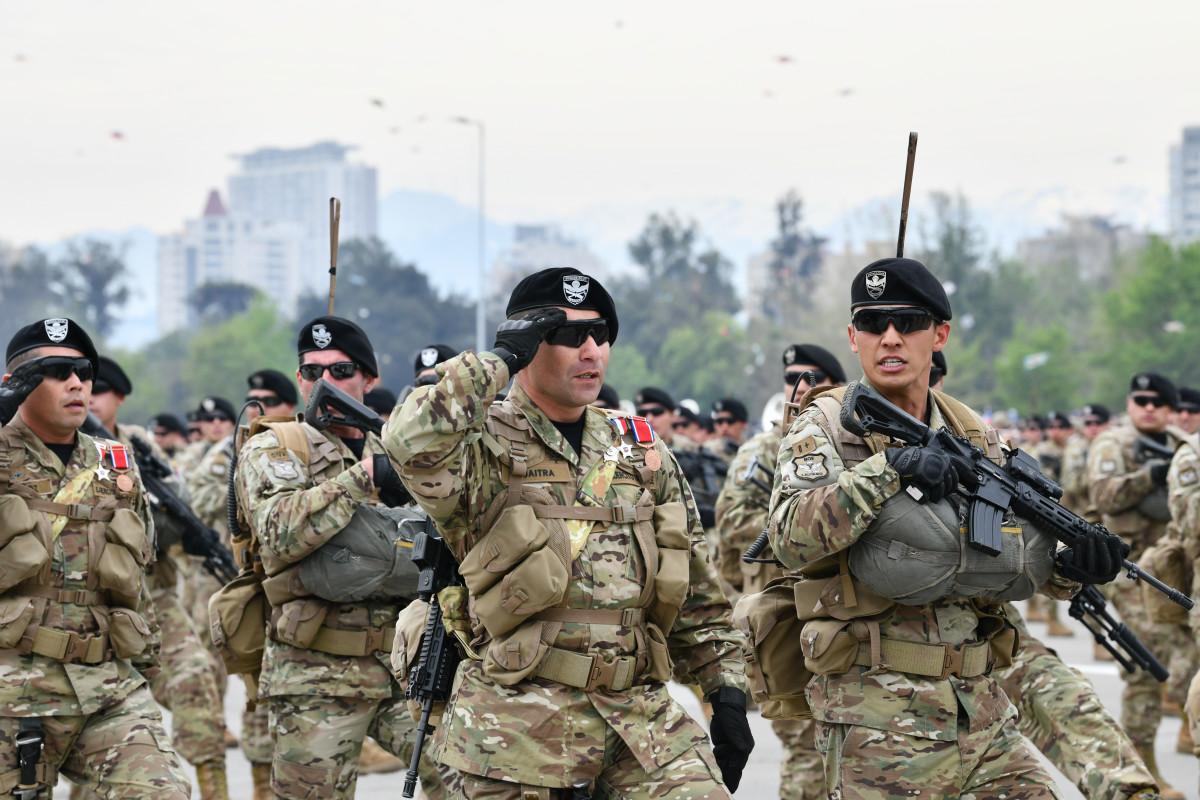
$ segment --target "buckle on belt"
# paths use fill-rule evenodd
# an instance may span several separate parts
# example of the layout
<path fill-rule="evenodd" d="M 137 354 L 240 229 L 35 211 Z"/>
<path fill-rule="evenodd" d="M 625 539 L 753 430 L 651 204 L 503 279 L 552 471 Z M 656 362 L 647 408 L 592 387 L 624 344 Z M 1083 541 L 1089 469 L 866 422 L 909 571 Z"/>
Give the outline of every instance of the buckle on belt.
<path fill-rule="evenodd" d="M 631 523 L 636 522 L 636 510 L 634 506 L 621 505 L 612 508 L 612 512 L 613 522 L 618 524 Z"/>
<path fill-rule="evenodd" d="M 960 674 L 963 666 L 964 654 L 963 646 L 955 646 L 948 643 L 941 643 L 944 649 L 942 673 L 938 676 L 938 680 L 946 680 L 952 675 Z"/>
<path fill-rule="evenodd" d="M 627 656 L 619 657 L 610 662 L 603 661 L 598 654 L 590 654 L 592 662 L 587 685 L 581 688 L 588 693 L 604 687 L 610 691 L 624 691 L 632 686 L 635 667 L 635 659 Z"/>

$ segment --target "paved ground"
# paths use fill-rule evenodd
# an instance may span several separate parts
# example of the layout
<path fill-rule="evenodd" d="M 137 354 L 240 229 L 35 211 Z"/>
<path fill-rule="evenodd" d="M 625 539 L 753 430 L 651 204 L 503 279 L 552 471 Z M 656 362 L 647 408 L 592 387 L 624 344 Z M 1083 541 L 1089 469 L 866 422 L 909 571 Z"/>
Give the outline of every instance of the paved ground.
<path fill-rule="evenodd" d="M 1102 699 L 1119 719 L 1123 684 L 1112 662 L 1093 661 L 1091 641 L 1075 621 L 1065 618 L 1068 624 L 1078 629 L 1078 634 L 1071 638 L 1052 638 L 1047 640 L 1067 662 L 1080 669 L 1092 679 Z M 739 797 L 761 800 L 778 796 L 778 767 L 781 755 L 780 745 L 767 722 L 752 712 L 751 722 L 757 745 L 737 793 Z M 1178 755 L 1175 751 L 1175 742 L 1181 723 L 1178 718 L 1166 718 L 1159 733 L 1156 752 L 1160 767 L 1167 780 L 1193 800 L 1200 800 L 1197 788 L 1200 781 L 1200 762 L 1193 756 Z M 357 797 L 367 800 L 398 800 L 404 776 L 400 774 L 362 776 L 359 781 Z M 251 794 L 249 766 L 239 751 L 229 751 L 230 788 L 232 800 L 248 800 Z M 240 681 L 231 681 L 227 704 L 227 718 L 235 732 L 240 726 L 240 711 L 244 696 Z M 693 694 L 682 689 L 675 694 L 693 714 L 699 715 L 699 706 Z M 1082 794 L 1058 775 L 1064 798 L 1083 798 Z M 1044 636 L 1045 624 L 1034 623 L 1030 626 L 1035 635 Z M 56 789 L 55 797 L 67 798 L 65 782 Z"/>

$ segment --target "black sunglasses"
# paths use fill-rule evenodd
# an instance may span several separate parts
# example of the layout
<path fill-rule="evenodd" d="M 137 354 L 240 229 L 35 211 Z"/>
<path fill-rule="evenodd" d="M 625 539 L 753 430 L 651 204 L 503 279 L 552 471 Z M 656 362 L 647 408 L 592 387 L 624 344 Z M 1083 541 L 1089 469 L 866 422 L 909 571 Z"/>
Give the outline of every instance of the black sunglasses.
<path fill-rule="evenodd" d="M 681 430 L 685 428 L 691 423 L 685 420 L 683 421 L 679 421 L 673 422 L 671 426 L 673 430 Z"/>
<path fill-rule="evenodd" d="M 731 417 L 713 417 L 713 425 L 728 424 L 734 424 L 738 421 L 735 417 L 729 416 Z"/>
<path fill-rule="evenodd" d="M 607 321 L 603 319 L 570 320 L 548 334 L 545 340 L 548 344 L 567 346 L 577 348 L 582 346 L 590 335 L 598 346 L 609 341 L 609 333 Z"/>
<path fill-rule="evenodd" d="M 1104 421 L 1099 419 L 1085 419 L 1083 423 L 1086 426 L 1096 426 L 1104 424 Z"/>
<path fill-rule="evenodd" d="M 784 377 L 784 381 L 787 386 L 795 386 L 806 374 L 812 377 L 809 382 L 810 386 L 816 385 L 821 383 L 829 377 L 825 371 L 813 369 L 815 370 L 809 370 L 785 372 Z"/>
<path fill-rule="evenodd" d="M 1156 408 L 1160 408 L 1168 405 L 1168 402 L 1160 396 L 1156 395 L 1134 395 L 1130 398 L 1138 407 L 1143 407 L 1150 405 Z"/>
<path fill-rule="evenodd" d="M 338 362 L 326 365 L 310 363 L 300 365 L 298 369 L 300 375 L 306 380 L 314 382 L 322 377 L 327 369 L 334 380 L 345 380 L 355 375 L 359 370 L 359 366 L 353 362 Z"/>
<path fill-rule="evenodd" d="M 902 335 L 928 329 L 933 326 L 936 320 L 927 310 L 916 308 L 893 308 L 889 309 L 863 309 L 855 313 L 852 318 L 852 324 L 856 330 L 882 336 L 890 325 L 894 325 L 897 332 Z"/>
<path fill-rule="evenodd" d="M 668 409 L 659 405 L 654 406 L 649 406 L 637 409 L 638 416 L 658 416 L 666 413 Z"/>
<path fill-rule="evenodd" d="M 265 407 L 277 407 L 285 402 L 279 395 L 267 395 L 265 396 L 247 396 L 244 402 L 249 403 L 258 403 Z"/>
<path fill-rule="evenodd" d="M 73 371 L 83 381 L 93 380 L 94 375 L 92 362 L 88 358 L 63 356 L 49 356 L 36 359 L 36 373 L 62 381 L 68 380 Z"/>

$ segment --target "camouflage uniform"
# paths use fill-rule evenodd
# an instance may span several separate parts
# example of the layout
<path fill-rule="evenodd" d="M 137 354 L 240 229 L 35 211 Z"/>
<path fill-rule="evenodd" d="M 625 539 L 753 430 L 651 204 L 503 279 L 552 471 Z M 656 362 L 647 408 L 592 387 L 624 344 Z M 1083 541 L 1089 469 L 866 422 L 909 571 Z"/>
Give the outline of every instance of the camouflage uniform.
<path fill-rule="evenodd" d="M 738 452 L 739 446 L 737 443 L 728 437 L 721 436 L 712 438 L 706 441 L 701 447 L 705 450 L 719 457 L 727 464 L 731 463 Z"/>
<path fill-rule="evenodd" d="M 778 566 L 764 563 L 745 564 L 741 557 L 766 527 L 770 493 L 743 478 L 752 460 L 773 473 L 776 468 L 783 425 L 778 421 L 768 430 L 753 437 L 740 447 L 732 463 L 716 505 L 717 554 L 718 570 L 726 594 L 734 605 L 743 594 L 760 592 L 769 581 L 784 574 Z M 776 719 L 771 722 L 772 728 L 781 741 L 785 754 L 780 769 L 780 797 L 784 800 L 819 800 L 824 797 L 822 759 L 815 749 L 814 738 L 815 722 L 810 719 Z M 770 487 L 770 479 L 767 472 L 757 469 L 754 478 Z M 772 551 L 768 546 L 758 557 L 771 559 Z"/>
<path fill-rule="evenodd" d="M 671 451 L 657 438 L 640 446 L 605 413 L 591 407 L 585 411 L 582 450 L 579 454 L 517 384 L 502 403 L 492 403 L 509 378 L 508 366 L 494 354 L 467 352 L 438 366 L 439 384 L 415 390 L 384 426 L 384 441 L 410 491 L 436 522 L 459 561 L 482 552 L 478 546 L 509 493 L 515 439 L 498 439 L 493 430 L 523 431 L 528 464 L 516 510 L 591 508 L 597 512 L 635 505 L 677 513 L 679 541 L 667 542 L 662 524 L 633 523 L 634 514 L 593 524 L 564 515 L 568 531 L 576 531 L 577 556 L 561 555 L 570 572 L 565 598 L 548 621 L 528 620 L 496 639 L 483 630 L 473 644 L 487 661 L 465 659 L 433 746 L 438 759 L 464 772 L 468 796 L 509 797 L 538 795 L 582 781 L 595 782 L 595 795 L 631 798 L 728 798 L 704 731 L 671 697 L 659 674 L 667 669 L 667 651 L 645 645 L 648 636 L 665 636 L 676 680 L 698 684 L 706 695 L 726 686 L 746 691 L 741 636 L 730 624 L 731 609 L 719 587 L 693 502 Z M 611 673 L 591 690 L 551 667 L 585 659 Z M 663 630 L 658 629 L 658 595 L 687 596 Z M 660 537 L 661 577 L 670 574 L 677 585 L 653 578 L 656 564 L 647 563 L 643 541 Z M 513 650 L 528 632 L 552 647 Z M 575 621 L 580 617 L 617 617 L 619 621 Z"/>
<path fill-rule="evenodd" d="M 354 796 L 362 741 L 368 735 L 406 762 L 411 758 L 415 726 L 406 706 L 405 688 L 392 676 L 390 654 L 397 616 L 404 603 L 392 600 L 370 600 L 357 603 L 333 604 L 310 595 L 273 607 L 257 694 L 267 705 L 275 744 L 271 785 L 279 798 L 349 798 Z M 237 498 L 260 544 L 268 576 L 275 575 L 314 551 L 345 527 L 360 504 L 376 502 L 374 487 L 364 465 L 338 437 L 303 424 L 311 452 L 308 458 L 280 446 L 276 432 L 268 430 L 251 438 L 240 451 L 236 472 Z M 316 638 L 308 648 L 286 642 L 289 620 L 323 615 Z M 455 787 L 442 784 L 455 777 L 447 771 L 443 777 L 429 760 L 421 758 L 422 789 L 431 797 L 448 797 Z M 378 438 L 369 434 L 362 458 L 384 453 Z M 337 655 L 329 650 L 349 651 L 348 639 L 357 639 L 362 655 Z"/>
<path fill-rule="evenodd" d="M 8 589 L 0 597 L 0 661 L 4 666 L 0 673 L 0 794 L 9 794 L 20 779 L 14 740 L 23 718 L 41 718 L 46 740 L 37 774 L 43 785 L 54 786 L 58 771 L 77 784 L 110 797 L 187 800 L 190 787 L 146 685 L 145 675 L 153 679 L 158 671 L 159 638 L 146 582 L 136 589 L 135 611 L 145 623 L 145 649 L 131 658 L 116 658 L 107 632 L 118 607 L 109 591 L 101 590 L 94 564 L 98 563 L 97 543 L 103 543 L 108 524 L 88 521 L 94 512 L 112 511 L 111 501 L 129 505 L 140 518 L 148 538 L 138 559 L 152 559 L 153 524 L 134 467 L 119 470 L 116 463 L 101 464 L 96 440 L 80 432 L 66 467 L 18 416 L 0 431 L 9 492 L 29 499 L 86 509 L 88 517 L 68 516 L 49 508 L 31 509 L 37 522 L 35 535 L 53 551 L 43 574 Z"/>
<path fill-rule="evenodd" d="M 1092 510 L 1088 490 L 1089 486 L 1087 462 L 1090 441 L 1083 434 L 1075 434 L 1068 441 L 1063 451 L 1062 460 L 1062 468 L 1059 482 L 1064 492 L 1061 502 L 1063 506 L 1090 521 L 1100 523 L 1099 515 Z"/>
<path fill-rule="evenodd" d="M 209 441 L 202 439 L 195 442 L 190 442 L 177 452 L 174 458 L 174 462 L 178 471 L 185 479 L 189 479 L 194 470 L 211 446 Z"/>
<path fill-rule="evenodd" d="M 1167 523 L 1153 520 L 1138 510 L 1138 502 L 1157 489 L 1150 476 L 1149 467 L 1139 465 L 1136 455 L 1136 442 L 1142 434 L 1130 424 L 1108 429 L 1095 437 L 1089 451 L 1090 500 L 1102 514 L 1105 527 L 1123 537 L 1132 547 L 1128 559 L 1134 562 L 1167 531 Z M 1187 630 L 1179 625 L 1156 624 L 1149 619 L 1141 598 L 1141 590 L 1137 582 L 1121 579 L 1104 587 L 1124 622 L 1151 652 L 1161 656 L 1171 675 L 1165 687 L 1166 696 L 1182 704 L 1186 695 L 1193 649 Z M 1142 669 L 1130 674 L 1122 670 L 1121 675 L 1126 682 L 1122 705 L 1122 725 L 1143 755 L 1153 752 L 1154 739 L 1162 717 L 1162 690 L 1157 681 Z M 1181 440 L 1182 431 L 1168 426 L 1168 447 L 1175 448 Z"/>
<path fill-rule="evenodd" d="M 1034 446 L 1031 453 L 1037 461 L 1042 472 L 1061 486 L 1064 458 L 1064 450 L 1048 436 Z M 1030 609 L 1043 609 L 1050 627 L 1049 634 L 1054 635 L 1072 635 L 1073 631 L 1061 624 L 1057 601 L 1043 596 L 1030 597 Z M 1064 506 L 1076 510 L 1066 504 L 1066 495 L 1060 501 Z"/>
<path fill-rule="evenodd" d="M 936 676 L 897 671 L 878 661 L 865 643 L 846 671 L 813 675 L 805 691 L 817 724 L 816 745 L 825 758 L 826 788 L 833 797 L 890 798 L 899 796 L 1044 798 L 1057 797 L 1053 782 L 1031 750 L 1021 741 L 1013 723 L 1016 711 L 986 665 L 979 674 Z M 851 547 L 877 517 L 885 500 L 900 491 L 900 477 L 882 453 L 886 439 L 874 434 L 865 442 L 846 432 L 818 406 L 810 405 L 801 412 L 782 441 L 771 506 L 772 546 L 786 568 L 810 566 Z M 990 664 L 990 650 L 981 627 L 981 613 L 1003 613 L 999 605 L 978 605 L 964 598 L 947 597 L 921 606 L 892 605 L 877 618 L 881 646 L 894 639 L 924 651 L 948 645 L 964 655 L 985 648 L 983 657 Z M 1078 587 L 1056 575 L 1042 588 L 1066 598 Z M 951 426 L 930 392 L 930 428 Z M 858 457 L 841 452 L 853 441 Z M 980 430 L 990 430 L 976 417 L 973 424 Z"/>
<path fill-rule="evenodd" d="M 1172 517 L 1172 533 L 1182 540 L 1186 553 L 1192 563 L 1192 597 L 1194 601 L 1200 594 L 1200 446 L 1195 435 L 1186 437 L 1177 450 L 1168 473 L 1168 491 Z M 1200 672 L 1194 672 L 1186 698 L 1185 709 L 1194 743 L 1200 743 Z M 1200 602 L 1188 614 L 1190 632 L 1194 643 L 1200 646 Z M 1200 746 L 1195 754 L 1200 755 Z"/>
<path fill-rule="evenodd" d="M 234 439 L 230 436 L 212 445 L 207 451 L 187 478 L 192 510 L 200 521 L 217 531 L 223 544 L 228 547 L 230 543 L 227 508 L 229 467 Z M 182 568 L 184 583 L 182 598 L 184 607 L 189 610 L 205 647 L 209 649 L 218 665 L 218 686 L 223 697 L 226 689 L 227 673 L 213 645 L 208 617 L 209 600 L 221 585 L 203 566 L 203 557 L 185 554 Z"/>

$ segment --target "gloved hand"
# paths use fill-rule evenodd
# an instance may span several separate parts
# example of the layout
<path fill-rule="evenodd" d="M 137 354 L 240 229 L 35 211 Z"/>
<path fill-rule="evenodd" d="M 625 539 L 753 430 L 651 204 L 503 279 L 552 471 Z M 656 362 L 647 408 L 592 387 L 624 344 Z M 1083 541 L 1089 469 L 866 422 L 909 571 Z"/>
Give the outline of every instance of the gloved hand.
<path fill-rule="evenodd" d="M 1103 584 L 1115 580 L 1120 573 L 1123 561 L 1130 553 L 1130 545 L 1123 541 L 1121 537 L 1102 528 L 1080 534 L 1072 545 L 1062 550 L 1057 554 L 1058 570 L 1062 576 L 1076 582 L 1087 584 Z"/>
<path fill-rule="evenodd" d="M 745 693 L 733 687 L 722 687 L 708 698 L 714 711 L 710 724 L 710 735 L 713 745 L 714 756 L 721 773 L 723 781 L 731 793 L 737 789 L 745 766 L 754 746 L 754 740 L 747 718 Z"/>
<path fill-rule="evenodd" d="M 512 375 L 528 365 L 533 359 L 541 343 L 550 332 L 559 327 L 566 321 L 566 314 L 562 309 L 552 308 L 532 313 L 519 320 L 508 320 L 498 326 L 492 352 L 501 357 L 507 364 Z"/>
<path fill-rule="evenodd" d="M 1170 464 L 1168 460 L 1156 459 L 1147 463 L 1152 481 L 1159 486 L 1165 486 L 1167 482 L 1167 475 Z"/>
<path fill-rule="evenodd" d="M 900 474 L 901 487 L 915 486 L 925 494 L 925 502 L 938 502 L 953 491 L 958 483 L 958 475 L 949 458 L 940 452 L 917 446 L 911 446 L 900 448 L 888 448 L 885 452 L 886 461 Z"/>
<path fill-rule="evenodd" d="M 0 425 L 7 424 L 15 415 L 17 410 L 27 397 L 41 384 L 45 376 L 38 371 L 38 359 L 35 358 L 20 365 L 13 372 L 0 386 Z"/>
<path fill-rule="evenodd" d="M 374 482 L 379 491 L 379 497 L 382 502 L 389 507 L 396 507 L 410 504 L 414 501 L 401 481 L 399 475 L 392 465 L 387 455 L 377 454 L 373 458 Z"/>

